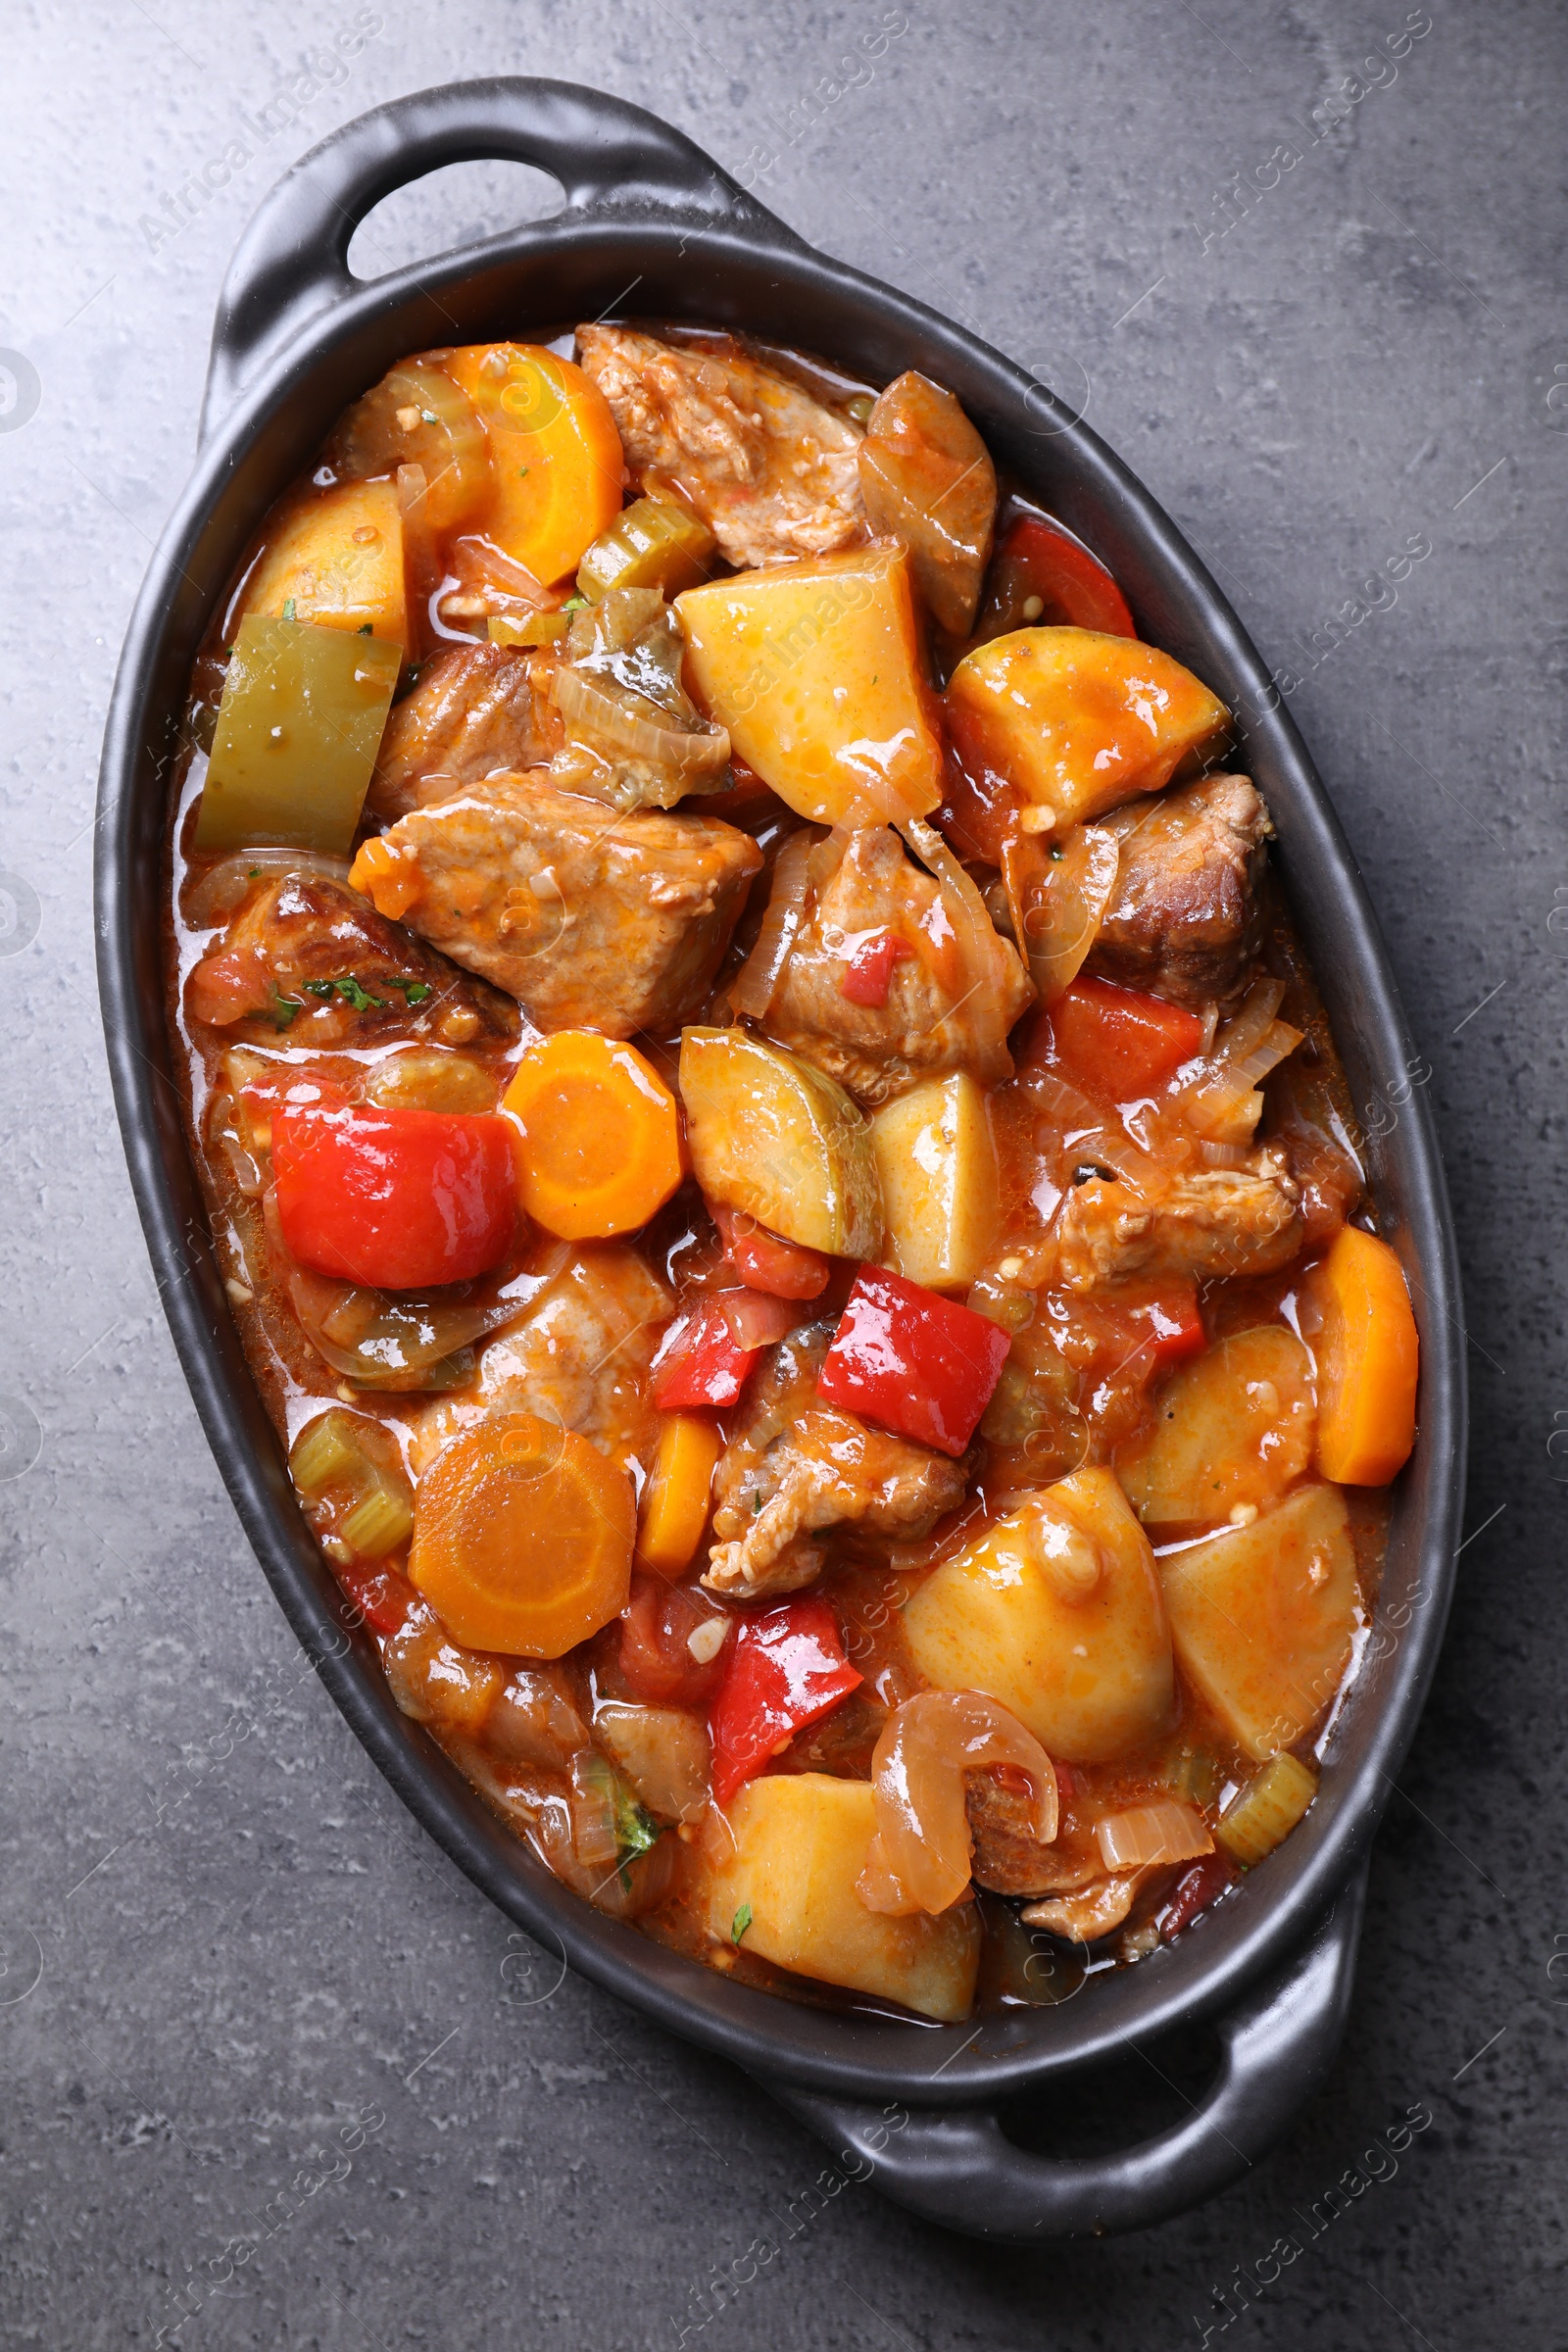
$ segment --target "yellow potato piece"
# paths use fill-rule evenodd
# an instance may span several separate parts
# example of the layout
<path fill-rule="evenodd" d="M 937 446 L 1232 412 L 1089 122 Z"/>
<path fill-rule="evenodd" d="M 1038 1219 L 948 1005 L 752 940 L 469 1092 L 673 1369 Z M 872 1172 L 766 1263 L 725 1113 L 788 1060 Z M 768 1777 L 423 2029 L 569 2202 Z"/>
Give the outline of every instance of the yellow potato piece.
<path fill-rule="evenodd" d="M 687 641 L 687 680 L 716 722 L 728 729 L 734 751 L 799 814 L 816 822 L 872 825 L 927 813 L 942 798 L 942 755 L 923 680 L 906 556 L 901 545 L 882 544 L 835 556 L 774 566 L 686 590 L 673 604 Z"/>
<path fill-rule="evenodd" d="M 1135 640 L 1066 626 L 1017 630 L 977 648 L 958 663 L 945 697 L 949 722 L 965 766 L 976 777 L 993 771 L 1053 816 L 1058 828 L 1104 812 L 1136 795 L 1157 791 L 1189 760 L 1223 737 L 1231 721 L 1227 709 L 1200 681 L 1168 655 Z"/>
<path fill-rule="evenodd" d="M 243 612 L 268 617 L 290 617 L 350 631 L 364 630 L 406 651 L 409 643 L 402 518 L 396 485 L 388 480 L 354 481 L 313 496 L 287 510 L 244 590 Z"/>
<path fill-rule="evenodd" d="M 870 1123 L 886 1223 L 883 1262 L 912 1281 L 937 1291 L 970 1287 L 994 1250 L 999 1225 L 999 1173 L 986 1094 L 969 1072 L 928 1080 L 876 1113 Z"/>
<path fill-rule="evenodd" d="M 741 1030 L 693 1027 L 682 1032 L 679 1082 L 693 1170 L 708 1200 L 752 1214 L 768 1231 L 830 1254 L 874 1258 L 880 1249 L 884 1217 L 869 1125 L 844 1089 L 794 1054 Z"/>
<path fill-rule="evenodd" d="M 923 1582 L 902 1614 L 906 1642 L 916 1671 L 937 1688 L 983 1690 L 1010 1709 L 1054 1755 L 1083 1763 L 1113 1761 L 1138 1751 L 1168 1726 L 1174 1691 L 1171 1640 L 1152 1552 L 1110 1471 L 1086 1467 L 1035 1495 Z"/>
<path fill-rule="evenodd" d="M 1307 1468 L 1313 1451 L 1316 1418 L 1311 1358 L 1298 1339 L 1284 1326 L 1261 1326 L 1227 1337 L 1177 1372 L 1159 1392 L 1153 1433 L 1142 1454 L 1119 1468 L 1124 1488 L 1145 1525 L 1215 1525 L 1241 1512 L 1269 1509 Z"/>
<path fill-rule="evenodd" d="M 962 1904 L 935 1917 L 920 1913 L 899 1918 L 870 1911 L 855 1892 L 875 1826 L 872 1784 L 806 1774 L 764 1777 L 744 1787 L 727 1811 L 736 1846 L 710 1880 L 709 1920 L 713 1935 L 728 1943 L 740 1919 L 743 1948 L 804 1976 L 885 1998 L 946 2023 L 962 2020 L 972 2007 L 979 1959 L 980 1922 L 975 1904 Z"/>
<path fill-rule="evenodd" d="M 1348 1665 L 1359 1611 L 1354 1553 L 1344 1495 L 1332 1486 L 1313 1485 L 1300 1489 L 1253 1524 L 1172 1554 L 1159 1565 L 1178 1658 L 1184 1670 L 1247 1754 L 1261 1762 L 1299 1739 L 1312 1727 L 1332 1698 Z"/>

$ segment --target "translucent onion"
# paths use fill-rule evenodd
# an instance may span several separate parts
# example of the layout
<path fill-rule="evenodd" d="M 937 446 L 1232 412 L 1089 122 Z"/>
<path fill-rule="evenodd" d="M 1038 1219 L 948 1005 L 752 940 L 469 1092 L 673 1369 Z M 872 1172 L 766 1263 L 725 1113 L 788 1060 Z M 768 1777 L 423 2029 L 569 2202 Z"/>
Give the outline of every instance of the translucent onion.
<path fill-rule="evenodd" d="M 1054 1004 L 1077 975 L 1092 949 L 1115 886 L 1120 853 L 1115 838 L 1102 827 L 1080 823 L 1071 827 L 1061 840 L 1059 857 L 1053 857 L 1039 836 L 1019 833 L 1009 836 L 1003 845 L 1003 875 L 1016 942 L 1024 955 L 1043 1006 Z"/>
<path fill-rule="evenodd" d="M 967 1819 L 965 1774 L 1002 1764 L 1018 1766 L 1028 1775 L 1035 1795 L 1031 1830 L 1044 1845 L 1054 1841 L 1058 1825 L 1057 1784 L 1051 1760 L 1034 1736 L 997 1701 L 976 1691 L 923 1691 L 897 1708 L 877 1740 L 872 1760 L 876 1827 L 856 1891 L 869 1909 L 885 1914 L 941 1913 L 964 1895 L 970 1881 L 972 1838 Z"/>
<path fill-rule="evenodd" d="M 1213 1840 L 1200 1813 L 1193 1806 L 1170 1799 L 1164 1799 L 1101 1819 L 1096 1826 L 1096 1839 L 1106 1870 L 1113 1873 L 1193 1859 L 1213 1851 Z"/>
<path fill-rule="evenodd" d="M 556 703 L 566 725 L 598 747 L 672 769 L 684 777 L 700 778 L 727 765 L 730 756 L 730 738 L 723 728 L 685 729 L 645 696 L 568 663 L 558 672 L 555 683 Z"/>
<path fill-rule="evenodd" d="M 774 865 L 771 893 L 757 943 L 730 990 L 730 1002 L 737 1012 L 760 1020 L 769 1009 L 789 955 L 804 922 L 810 887 L 808 864 L 816 838 L 808 831 L 792 834 L 779 850 Z"/>
<path fill-rule="evenodd" d="M 193 929 L 224 927 L 242 906 L 254 880 L 291 873 L 318 874 L 346 882 L 350 868 L 346 858 L 288 848 L 271 847 L 240 851 L 221 858 L 188 888 L 183 901 L 184 917 Z"/>
<path fill-rule="evenodd" d="M 617 1859 L 621 1845 L 617 1832 L 618 1785 L 612 1766 L 595 1750 L 587 1749 L 574 1754 L 571 1764 L 571 1838 L 576 1859 L 589 1870 L 611 1871 Z"/>

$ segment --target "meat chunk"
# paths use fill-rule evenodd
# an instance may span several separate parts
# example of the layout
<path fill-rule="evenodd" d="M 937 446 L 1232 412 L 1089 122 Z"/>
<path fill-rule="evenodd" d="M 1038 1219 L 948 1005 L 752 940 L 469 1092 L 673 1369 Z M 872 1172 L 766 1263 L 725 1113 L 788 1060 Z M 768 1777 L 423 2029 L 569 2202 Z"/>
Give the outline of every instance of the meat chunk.
<path fill-rule="evenodd" d="M 966 1813 L 973 1843 L 972 1878 L 979 1886 L 1007 1896 L 1036 1896 L 1056 1890 L 1087 1867 L 1063 1856 L 1057 1844 L 1043 1844 L 1033 1829 L 1034 1799 L 1030 1790 L 991 1770 L 966 1774 Z"/>
<path fill-rule="evenodd" d="M 750 837 L 714 818 L 649 811 L 612 812 L 596 802 L 561 792 L 540 774 L 512 774 L 466 788 L 454 798 L 409 813 L 380 838 L 397 861 L 392 871 L 401 904 L 412 884 L 417 895 L 403 908 L 406 923 L 463 964 L 517 998 L 541 1029 L 587 1027 L 615 1038 L 676 1026 L 695 1011 L 709 990 L 762 856 Z"/>
<path fill-rule="evenodd" d="M 388 822 L 500 770 L 514 770 L 547 763 L 563 742 L 551 689 L 558 659 L 555 649 L 530 649 L 478 643 L 448 647 L 424 666 L 416 686 L 391 711 L 367 798 L 367 807 Z"/>
<path fill-rule="evenodd" d="M 470 978 L 382 915 L 356 890 L 330 876 L 301 870 L 260 881 L 231 923 L 221 942 L 194 967 L 186 991 L 191 1017 L 229 1029 L 236 1039 L 269 1037 L 286 1029 L 292 1042 L 327 1051 L 344 1044 L 377 1045 L 405 1036 L 466 1045 L 487 1037 L 511 1040 L 520 1028 L 514 1004 L 481 981 Z"/>
<path fill-rule="evenodd" d="M 908 859 L 898 832 L 881 826 L 855 832 L 837 871 L 817 895 L 795 939 L 764 1022 L 769 1034 L 872 1104 L 892 1099 L 925 1076 L 966 1066 L 988 1084 L 1011 1076 L 1006 1037 L 1034 993 L 1017 952 L 987 923 L 980 929 L 936 879 Z M 886 931 L 906 950 L 890 968 L 884 1004 L 856 1002 L 844 991 L 856 952 Z"/>
<path fill-rule="evenodd" d="M 1107 829 L 1121 832 L 1118 875 L 1089 961 L 1091 971 L 1191 1007 L 1231 996 L 1242 986 L 1261 945 L 1262 917 L 1257 895 L 1271 824 L 1263 803 L 1247 776 L 1222 774 L 1206 777 L 1109 821 Z"/>
<path fill-rule="evenodd" d="M 824 1553 L 809 1538 L 831 1526 L 859 1522 L 878 1532 L 918 1538 L 964 1496 L 966 1464 L 866 1427 L 855 1418 L 814 1401 L 815 1378 L 831 1336 L 831 1324 L 810 1327 L 781 1344 L 760 1383 L 745 1427 L 727 1447 L 716 1469 L 712 1548 L 704 1586 L 739 1599 L 790 1592 L 815 1581 Z"/>
<path fill-rule="evenodd" d="M 1096 1941 L 1125 1924 L 1145 1884 L 1165 1868 L 1156 1864 L 1126 1872 L 1097 1878 L 1080 1889 L 1057 1898 L 1034 1903 L 1019 1915 L 1026 1925 L 1043 1927 L 1061 1937 L 1084 1943 Z"/>
<path fill-rule="evenodd" d="M 675 347 L 631 328 L 593 324 L 577 329 L 579 362 L 610 404 L 629 465 L 642 476 L 656 475 L 674 485 L 709 524 L 724 557 L 737 567 L 755 567 L 797 557 L 827 554 L 856 543 L 864 533 L 858 457 L 861 434 L 856 425 L 734 343 L 711 338 L 709 348 Z"/>
<path fill-rule="evenodd" d="M 1147 1198 L 1119 1182 L 1092 1178 L 1067 1195 L 1056 1227 L 1057 1274 L 1072 1290 L 1089 1291 L 1134 1276 L 1208 1279 L 1267 1273 L 1288 1264 L 1301 1248 L 1304 1231 L 1299 1185 L 1289 1172 L 1283 1150 L 1264 1146 L 1247 1168 L 1202 1170 L 1174 1176 L 1163 1191 Z"/>
<path fill-rule="evenodd" d="M 658 1435 L 658 1415 L 647 1396 L 647 1375 L 673 1302 L 665 1285 L 629 1246 L 612 1244 L 571 1252 L 520 1316 L 489 1341 L 479 1358 L 476 1388 L 437 1399 L 422 1410 L 411 1447 L 412 1466 L 420 1475 L 450 1439 L 477 1421 L 527 1411 L 585 1437 L 615 1462 L 651 1461 Z"/>

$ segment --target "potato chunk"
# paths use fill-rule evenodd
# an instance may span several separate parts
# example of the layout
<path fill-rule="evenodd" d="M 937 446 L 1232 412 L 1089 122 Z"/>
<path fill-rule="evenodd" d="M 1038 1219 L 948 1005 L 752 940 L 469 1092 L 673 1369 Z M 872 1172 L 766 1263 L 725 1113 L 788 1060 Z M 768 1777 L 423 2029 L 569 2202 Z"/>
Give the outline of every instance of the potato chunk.
<path fill-rule="evenodd" d="M 1299 1340 L 1284 1326 L 1261 1326 L 1227 1337 L 1175 1374 L 1158 1396 L 1154 1432 L 1140 1458 L 1122 1467 L 1122 1483 L 1141 1519 L 1148 1525 L 1215 1525 L 1237 1513 L 1270 1508 L 1308 1466 L 1314 1446 L 1315 1412 L 1311 1360 Z"/>
<path fill-rule="evenodd" d="M 1101 814 L 1137 795 L 1158 791 L 1191 760 L 1221 740 L 1231 715 L 1210 690 L 1169 656 L 1136 640 L 1069 627 L 1021 629 L 976 648 L 959 663 L 948 686 L 946 704 L 951 730 L 970 774 L 997 773 L 1060 827 Z"/>
<path fill-rule="evenodd" d="M 875 1113 L 870 1134 L 880 1176 L 886 1228 L 883 1262 L 912 1281 L 937 1291 L 968 1287 L 976 1280 L 996 1242 L 999 1216 L 999 1173 L 985 1092 L 967 1071 L 958 1071 L 945 1078 L 931 1079 Z"/>
<path fill-rule="evenodd" d="M 354 632 L 364 631 L 409 650 L 402 517 L 396 484 L 388 480 L 351 481 L 291 505 L 270 541 L 244 592 L 243 612 L 268 617 L 286 617 Z"/>
<path fill-rule="evenodd" d="M 752 1215 L 770 1232 L 831 1255 L 875 1256 L 882 1237 L 882 1202 L 870 1128 L 841 1086 L 795 1055 L 738 1029 L 687 1028 L 683 1033 L 678 1075 L 693 1169 L 709 1200 Z"/>
<path fill-rule="evenodd" d="M 1167 1726 L 1174 1696 L 1171 1640 L 1152 1549 L 1109 1470 L 1086 1467 L 1040 1493 L 927 1578 L 903 1612 L 905 1638 L 915 1669 L 937 1688 L 983 1690 L 1010 1708 L 1054 1756 L 1086 1763 L 1118 1760 L 1145 1745 Z"/>
<path fill-rule="evenodd" d="M 906 553 L 901 545 L 879 545 L 816 560 L 784 564 L 689 589 L 676 599 L 674 608 L 687 640 L 687 677 L 715 722 L 728 730 L 734 751 L 799 814 L 815 822 L 874 825 L 927 813 L 942 798 L 942 755 L 923 685 Z"/>
<path fill-rule="evenodd" d="M 1314 1485 L 1300 1489 L 1251 1525 L 1174 1553 L 1161 1563 L 1164 1592 L 1178 1656 L 1185 1671 L 1248 1754 L 1261 1761 L 1304 1736 L 1332 1698 L 1348 1662 L 1359 1606 L 1354 1554 L 1344 1496 L 1335 1487 Z"/>
<path fill-rule="evenodd" d="M 735 1845 L 710 1880 L 709 1916 L 711 1933 L 727 1944 L 737 1931 L 744 1948 L 804 1976 L 880 1996 L 946 2023 L 970 2014 L 978 1967 L 981 1929 L 976 1905 L 963 1904 L 934 1918 L 921 1912 L 902 1918 L 870 1911 L 855 1891 L 875 1827 L 872 1784 L 804 1773 L 764 1777 L 744 1788 L 728 1810 Z"/>

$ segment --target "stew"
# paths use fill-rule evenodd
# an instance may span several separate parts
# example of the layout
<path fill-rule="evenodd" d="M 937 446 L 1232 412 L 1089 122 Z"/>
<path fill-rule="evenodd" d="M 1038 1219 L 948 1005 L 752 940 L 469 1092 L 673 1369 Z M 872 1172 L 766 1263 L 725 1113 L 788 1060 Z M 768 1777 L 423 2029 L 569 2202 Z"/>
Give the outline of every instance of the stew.
<path fill-rule="evenodd" d="M 943 2020 L 1048 1998 L 1192 1932 L 1313 1805 L 1324 1731 L 1353 1667 L 1379 1569 L 1388 1489 L 1414 1441 L 1415 1331 L 1398 1258 L 1376 1231 L 1334 1041 L 1268 862 L 1269 810 L 1229 759 L 1231 715 L 1206 684 L 1153 645 L 1096 556 L 1005 478 L 952 393 L 913 372 L 874 389 L 808 356 L 687 328 L 603 321 L 552 339 L 417 353 L 358 401 L 263 526 L 195 668 L 172 836 L 167 957 L 193 1139 L 237 1321 L 309 1522 L 395 1693 L 542 1862 L 585 1899 L 712 1967 L 790 1995 Z"/>

